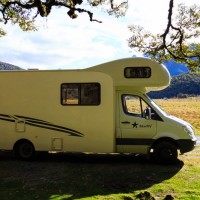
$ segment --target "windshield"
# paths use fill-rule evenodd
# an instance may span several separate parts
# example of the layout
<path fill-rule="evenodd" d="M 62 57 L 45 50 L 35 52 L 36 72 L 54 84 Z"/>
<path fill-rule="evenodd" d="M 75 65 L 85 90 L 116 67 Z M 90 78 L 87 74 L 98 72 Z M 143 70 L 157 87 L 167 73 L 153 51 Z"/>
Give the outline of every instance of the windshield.
<path fill-rule="evenodd" d="M 144 94 L 147 99 L 148 97 L 148 99 L 153 107 L 155 108 L 164 115 L 170 115 L 167 113 L 156 104 L 148 95 Z"/>

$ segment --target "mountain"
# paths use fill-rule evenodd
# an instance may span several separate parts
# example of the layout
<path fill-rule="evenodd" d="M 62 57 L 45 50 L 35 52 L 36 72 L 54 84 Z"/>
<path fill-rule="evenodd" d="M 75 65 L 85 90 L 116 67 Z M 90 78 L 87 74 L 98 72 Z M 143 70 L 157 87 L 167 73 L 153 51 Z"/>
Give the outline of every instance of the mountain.
<path fill-rule="evenodd" d="M 23 69 L 17 66 L 10 64 L 2 62 L 0 62 L 0 70 L 23 70 Z"/>
<path fill-rule="evenodd" d="M 154 92 L 150 92 L 148 95 L 152 98 L 158 99 L 163 98 L 169 98 L 178 97 L 182 98 L 190 96 L 199 96 L 200 94 L 200 74 L 192 73 L 186 73 L 176 76 L 172 77 L 171 83 L 169 87 L 163 90 Z"/>
<path fill-rule="evenodd" d="M 189 71 L 185 64 L 177 63 L 173 60 L 169 60 L 171 61 L 166 61 L 163 63 L 167 68 L 168 69 L 171 76 L 176 76 L 180 74 L 182 74 L 188 72 L 189 72 Z"/>

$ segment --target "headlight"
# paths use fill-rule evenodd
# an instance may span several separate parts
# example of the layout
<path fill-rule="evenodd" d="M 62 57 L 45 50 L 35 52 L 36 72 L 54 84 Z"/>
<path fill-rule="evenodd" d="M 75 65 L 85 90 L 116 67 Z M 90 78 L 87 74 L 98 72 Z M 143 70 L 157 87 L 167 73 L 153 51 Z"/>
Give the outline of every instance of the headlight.
<path fill-rule="evenodd" d="M 188 126 L 183 126 L 183 129 L 190 137 L 195 138 L 195 135 L 192 127 Z"/>

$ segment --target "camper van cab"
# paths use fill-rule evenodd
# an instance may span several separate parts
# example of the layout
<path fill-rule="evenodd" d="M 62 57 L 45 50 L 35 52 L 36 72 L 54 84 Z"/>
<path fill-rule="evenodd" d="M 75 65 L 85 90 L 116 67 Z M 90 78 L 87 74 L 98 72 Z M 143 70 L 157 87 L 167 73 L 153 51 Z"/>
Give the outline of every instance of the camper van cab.
<path fill-rule="evenodd" d="M 13 150 L 17 156 L 25 160 L 33 158 L 36 152 L 44 151 L 65 152 L 119 153 L 124 153 L 143 154 L 148 155 L 155 160 L 162 163 L 172 163 L 176 161 L 178 156 L 178 152 L 185 153 L 191 151 L 194 147 L 196 143 L 196 138 L 192 126 L 188 123 L 182 120 L 167 114 L 152 100 L 147 96 L 146 92 L 160 90 L 166 88 L 170 83 L 170 75 L 166 68 L 162 65 L 152 60 L 144 58 L 128 58 L 117 60 L 81 70 L 51 70 L 21 71 L 0 71 L 0 103 L 1 107 L 0 120 L 0 150 Z"/>

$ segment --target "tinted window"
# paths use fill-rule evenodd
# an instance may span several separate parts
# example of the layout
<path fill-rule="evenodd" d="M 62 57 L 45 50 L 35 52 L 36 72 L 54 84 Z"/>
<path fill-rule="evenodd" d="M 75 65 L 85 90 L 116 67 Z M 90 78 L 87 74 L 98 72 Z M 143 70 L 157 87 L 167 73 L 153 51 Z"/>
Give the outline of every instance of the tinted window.
<path fill-rule="evenodd" d="M 127 78 L 149 78 L 151 75 L 151 68 L 149 67 L 128 67 L 124 69 L 124 76 Z"/>
<path fill-rule="evenodd" d="M 100 103 L 100 84 L 98 83 L 65 83 L 61 85 L 61 103 L 64 105 L 99 105 Z"/>

